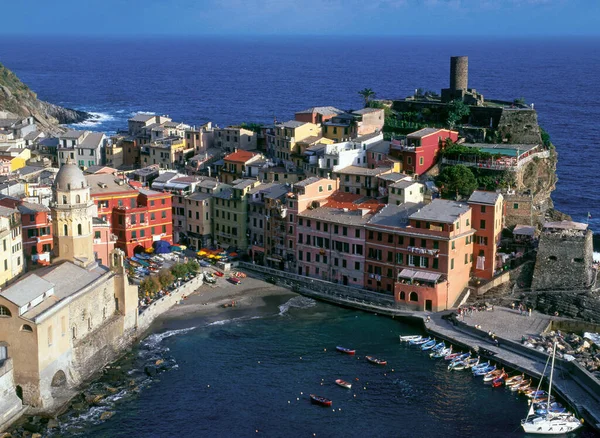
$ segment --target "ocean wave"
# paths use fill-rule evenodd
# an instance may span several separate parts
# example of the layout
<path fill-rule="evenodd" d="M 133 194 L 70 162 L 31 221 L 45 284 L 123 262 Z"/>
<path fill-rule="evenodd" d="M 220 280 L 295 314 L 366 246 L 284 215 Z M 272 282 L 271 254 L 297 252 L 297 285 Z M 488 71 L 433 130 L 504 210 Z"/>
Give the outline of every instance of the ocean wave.
<path fill-rule="evenodd" d="M 215 321 L 210 323 L 206 325 L 206 327 L 215 326 L 219 326 L 235 322 L 253 320 L 263 318 L 260 316 L 253 316 L 249 317 L 245 316 L 246 317 L 241 317 Z"/>
<path fill-rule="evenodd" d="M 302 296 L 298 296 L 292 298 L 285 303 L 279 306 L 279 316 L 283 316 L 288 312 L 290 308 L 299 308 L 301 309 L 310 308 L 316 305 L 316 301 L 310 298 Z"/>
<path fill-rule="evenodd" d="M 89 119 L 79 123 L 72 124 L 69 126 L 75 127 L 90 128 L 99 126 L 105 122 L 114 121 L 115 117 L 111 115 L 106 113 L 96 112 L 90 111 L 92 112 L 87 112 L 93 117 Z"/>
<path fill-rule="evenodd" d="M 191 327 L 189 328 L 172 330 L 160 333 L 150 334 L 141 344 L 141 346 L 148 349 L 153 349 L 159 346 L 159 345 L 163 340 L 173 336 L 189 332 L 197 328 L 198 327 Z"/>

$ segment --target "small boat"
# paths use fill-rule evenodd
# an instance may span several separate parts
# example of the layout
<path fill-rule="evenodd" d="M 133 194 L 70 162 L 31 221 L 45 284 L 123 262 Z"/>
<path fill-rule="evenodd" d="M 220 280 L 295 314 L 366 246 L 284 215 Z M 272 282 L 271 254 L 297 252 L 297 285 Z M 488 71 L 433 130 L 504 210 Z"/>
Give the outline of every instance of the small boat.
<path fill-rule="evenodd" d="M 400 342 L 406 342 L 418 340 L 422 339 L 422 336 L 418 335 L 408 335 L 404 336 L 399 336 Z"/>
<path fill-rule="evenodd" d="M 421 345 L 426 343 L 430 341 L 431 339 L 431 337 L 425 338 L 421 337 L 420 339 L 409 341 L 409 344 L 414 345 Z"/>
<path fill-rule="evenodd" d="M 338 379 L 334 381 L 336 384 L 347 389 L 351 389 L 352 385 L 352 384 L 341 379 Z"/>
<path fill-rule="evenodd" d="M 444 360 L 448 361 L 453 360 L 464 353 L 460 352 L 455 352 L 457 353 L 452 353 L 448 355 L 444 356 Z"/>
<path fill-rule="evenodd" d="M 487 363 L 480 363 L 472 367 L 472 372 L 474 372 L 476 371 L 487 367 L 490 366 L 490 361 L 485 362 Z"/>
<path fill-rule="evenodd" d="M 239 285 L 241 282 L 241 280 L 239 278 L 232 276 L 228 278 L 228 280 L 229 282 L 235 285 Z"/>
<path fill-rule="evenodd" d="M 504 373 L 504 369 L 500 369 L 502 370 L 496 370 L 488 373 L 484 375 L 483 381 L 486 382 L 490 382 L 494 380 Z"/>
<path fill-rule="evenodd" d="M 367 361 L 368 361 L 371 363 L 378 365 L 387 365 L 387 361 L 383 360 L 384 359 L 379 359 L 372 356 L 366 356 Z"/>
<path fill-rule="evenodd" d="M 486 366 L 488 367 L 478 369 L 474 371 L 473 370 L 473 375 L 476 376 L 483 376 L 496 370 L 496 366 L 494 365 L 493 365 Z"/>
<path fill-rule="evenodd" d="M 528 380 L 523 381 L 517 385 L 514 385 L 510 387 L 510 390 L 513 391 L 517 391 L 522 392 L 530 388 L 531 380 L 528 379 Z"/>
<path fill-rule="evenodd" d="M 439 350 L 435 350 L 430 353 L 430 357 L 433 358 L 441 358 L 451 354 L 452 350 L 452 346 Z"/>
<path fill-rule="evenodd" d="M 353 349 L 346 348 L 341 346 L 337 346 L 336 349 L 337 351 L 350 355 L 354 355 L 356 351 Z"/>
<path fill-rule="evenodd" d="M 328 399 L 324 397 L 312 394 L 310 394 L 311 403 L 316 404 L 322 406 L 328 407 L 332 406 L 332 400 Z"/>
<path fill-rule="evenodd" d="M 566 412 L 566 408 L 557 402 L 550 403 L 550 407 L 548 407 L 547 403 L 535 403 L 534 406 L 535 414 L 540 415 L 545 415 L 549 412 L 555 414 L 561 414 Z"/>
<path fill-rule="evenodd" d="M 499 387 L 503 385 L 506 378 L 507 376 L 508 378 L 508 374 L 504 372 L 502 374 L 492 381 L 492 386 L 495 387 Z"/>
<path fill-rule="evenodd" d="M 457 360 L 459 361 L 452 361 L 448 366 L 448 370 L 464 370 L 466 367 L 466 362 L 461 360 Z"/>
<path fill-rule="evenodd" d="M 432 349 L 436 344 L 436 340 L 434 339 L 430 341 L 425 343 L 426 344 L 421 345 L 421 350 L 426 351 Z"/>
<path fill-rule="evenodd" d="M 524 375 L 518 375 L 507 379 L 505 383 L 506 386 L 509 387 L 520 384 L 524 379 Z"/>
<path fill-rule="evenodd" d="M 468 369 L 478 365 L 480 358 L 478 357 L 476 358 L 472 358 L 468 359 L 465 361 L 466 369 Z"/>
<path fill-rule="evenodd" d="M 546 397 L 547 395 L 546 391 L 542 390 L 538 390 L 532 389 L 533 390 L 526 391 L 525 394 L 528 398 L 532 399 L 536 399 L 536 400 L 543 397 Z"/>
<path fill-rule="evenodd" d="M 223 277 L 224 275 L 223 273 L 219 271 L 215 271 L 214 275 L 218 276 L 219 277 Z"/>

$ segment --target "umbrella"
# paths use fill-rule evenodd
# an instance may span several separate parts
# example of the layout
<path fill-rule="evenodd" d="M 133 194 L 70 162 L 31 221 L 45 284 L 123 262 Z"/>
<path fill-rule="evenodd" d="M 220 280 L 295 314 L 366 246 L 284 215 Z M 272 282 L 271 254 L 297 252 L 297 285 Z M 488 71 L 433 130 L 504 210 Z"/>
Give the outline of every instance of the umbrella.
<path fill-rule="evenodd" d="M 170 247 L 171 251 L 174 251 L 179 252 L 183 251 L 181 247 L 180 246 L 176 246 L 174 245 Z"/>
<path fill-rule="evenodd" d="M 230 253 L 230 256 L 233 257 L 237 257 L 238 255 L 238 253 L 234 252 Z"/>
<path fill-rule="evenodd" d="M 202 250 L 198 252 L 197 255 L 202 256 L 203 256 L 207 255 L 206 251 Z"/>
<path fill-rule="evenodd" d="M 161 240 L 160 240 L 153 243 L 154 250 L 156 254 L 165 254 L 170 252 L 171 251 L 169 242 Z"/>
<path fill-rule="evenodd" d="M 186 250 L 187 248 L 187 246 L 185 245 L 180 245 L 178 246 L 182 249 L 180 250 Z"/>
<path fill-rule="evenodd" d="M 152 253 L 154 252 L 154 248 L 150 247 L 146 249 L 145 252 L 148 253 Z"/>

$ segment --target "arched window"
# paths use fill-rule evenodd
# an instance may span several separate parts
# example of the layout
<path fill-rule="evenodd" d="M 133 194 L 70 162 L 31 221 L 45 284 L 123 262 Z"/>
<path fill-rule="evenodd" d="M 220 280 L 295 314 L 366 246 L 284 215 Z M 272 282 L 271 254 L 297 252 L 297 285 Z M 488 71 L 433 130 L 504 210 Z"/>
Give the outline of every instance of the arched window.
<path fill-rule="evenodd" d="M 64 371 L 60 370 L 55 373 L 51 382 L 51 386 L 54 387 L 60 387 L 64 386 L 67 382 L 67 379 L 65 374 Z"/>
<path fill-rule="evenodd" d="M 401 291 L 400 294 L 400 300 L 406 300 L 406 295 L 404 291 Z"/>
<path fill-rule="evenodd" d="M 7 307 L 0 305 L 0 317 L 11 317 L 12 315 L 10 311 Z"/>
<path fill-rule="evenodd" d="M 4 342 L 0 342 L 0 363 L 8 358 L 8 345 Z"/>
<path fill-rule="evenodd" d="M 78 224 L 78 235 L 81 236 L 82 234 L 82 225 L 80 224 Z"/>
<path fill-rule="evenodd" d="M 67 197 L 68 196 L 64 195 L 62 197 L 62 202 L 63 204 L 67 204 Z"/>
<path fill-rule="evenodd" d="M 68 236 L 68 228 L 67 224 L 64 224 L 63 229 L 64 233 L 63 231 L 64 236 Z"/>
<path fill-rule="evenodd" d="M 409 296 L 409 300 L 414 302 L 418 302 L 418 295 L 415 291 L 411 292 Z"/>
<path fill-rule="evenodd" d="M 79 204 L 81 203 L 81 199 L 80 195 L 76 195 L 76 203 Z"/>
<path fill-rule="evenodd" d="M 31 326 L 27 324 L 25 324 L 21 326 L 21 331 L 26 332 L 33 332 L 33 330 Z"/>

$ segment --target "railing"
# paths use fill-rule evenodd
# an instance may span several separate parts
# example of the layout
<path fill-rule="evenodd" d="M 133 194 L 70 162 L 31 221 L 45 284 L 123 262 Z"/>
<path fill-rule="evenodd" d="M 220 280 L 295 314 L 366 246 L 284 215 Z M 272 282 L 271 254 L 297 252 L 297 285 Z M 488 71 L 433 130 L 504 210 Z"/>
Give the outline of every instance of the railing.
<path fill-rule="evenodd" d="M 460 164 L 469 167 L 477 167 L 485 169 L 498 170 L 506 170 L 515 171 L 536 158 L 548 158 L 550 154 L 549 150 L 535 153 L 511 163 L 502 163 L 486 161 L 482 162 L 475 161 L 453 160 L 445 158 L 442 158 L 442 164 L 455 165 Z"/>

